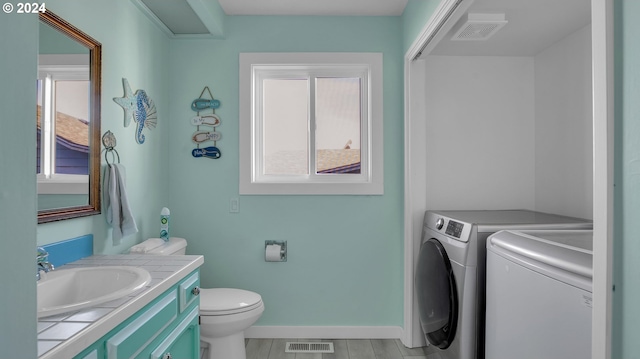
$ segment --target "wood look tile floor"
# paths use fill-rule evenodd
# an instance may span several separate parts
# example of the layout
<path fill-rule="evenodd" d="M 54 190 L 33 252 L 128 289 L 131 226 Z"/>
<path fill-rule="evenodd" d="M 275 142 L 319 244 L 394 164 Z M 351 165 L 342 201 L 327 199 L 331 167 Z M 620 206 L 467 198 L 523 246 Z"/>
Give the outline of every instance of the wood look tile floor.
<path fill-rule="evenodd" d="M 400 340 L 390 339 L 325 340 L 281 339 L 246 339 L 246 354 L 247 359 L 440 359 L 440 356 L 431 348 L 407 348 L 402 344 Z M 318 342 L 329 341 L 334 343 L 334 353 L 330 354 L 302 353 L 285 353 L 286 342 L 295 342 L 298 341 L 309 341 Z"/>

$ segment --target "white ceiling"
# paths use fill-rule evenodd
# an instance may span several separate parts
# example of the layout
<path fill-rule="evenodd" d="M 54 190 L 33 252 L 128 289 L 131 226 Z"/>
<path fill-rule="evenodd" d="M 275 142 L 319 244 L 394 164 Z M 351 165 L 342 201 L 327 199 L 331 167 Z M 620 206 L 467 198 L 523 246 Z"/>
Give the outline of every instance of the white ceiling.
<path fill-rule="evenodd" d="M 434 55 L 491 56 L 532 56 L 570 34 L 591 23 L 590 0 L 475 0 L 466 13 L 504 13 L 508 23 L 494 35 L 485 41 L 450 41 L 452 36 L 466 18 L 465 14 L 430 54 Z"/>
<path fill-rule="evenodd" d="M 397 16 L 402 14 L 406 5 L 408 0 L 218 0 L 221 6 L 227 15 L 304 15 L 343 16 Z"/>

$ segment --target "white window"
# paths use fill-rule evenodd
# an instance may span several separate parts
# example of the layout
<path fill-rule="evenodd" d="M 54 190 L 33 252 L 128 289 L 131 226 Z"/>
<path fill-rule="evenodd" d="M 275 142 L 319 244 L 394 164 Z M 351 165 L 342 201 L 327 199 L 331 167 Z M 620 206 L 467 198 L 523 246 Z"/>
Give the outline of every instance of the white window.
<path fill-rule="evenodd" d="M 240 194 L 383 194 L 382 75 L 382 53 L 241 53 L 240 58 Z"/>
<path fill-rule="evenodd" d="M 89 55 L 40 55 L 39 60 L 37 87 L 37 144 L 38 152 L 36 169 L 39 194 L 88 194 L 89 122 Z"/>

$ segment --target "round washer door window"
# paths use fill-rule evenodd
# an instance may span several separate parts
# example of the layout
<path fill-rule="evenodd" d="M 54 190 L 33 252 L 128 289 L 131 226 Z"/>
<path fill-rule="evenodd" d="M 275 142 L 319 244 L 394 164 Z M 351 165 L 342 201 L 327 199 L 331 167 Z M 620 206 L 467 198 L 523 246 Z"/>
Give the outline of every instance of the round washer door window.
<path fill-rule="evenodd" d="M 420 250 L 417 264 L 415 280 L 420 318 L 420 324 L 428 342 L 442 349 L 448 348 L 455 337 L 458 312 L 458 300 L 455 279 L 449 258 L 443 246 L 438 240 L 431 238 L 423 243 Z"/>

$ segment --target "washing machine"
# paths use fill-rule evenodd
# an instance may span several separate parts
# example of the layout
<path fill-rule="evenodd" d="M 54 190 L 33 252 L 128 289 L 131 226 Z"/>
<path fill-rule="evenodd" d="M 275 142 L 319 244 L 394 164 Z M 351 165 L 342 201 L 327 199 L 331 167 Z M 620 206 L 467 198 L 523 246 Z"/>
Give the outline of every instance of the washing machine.
<path fill-rule="evenodd" d="M 487 251 L 486 354 L 486 358 L 497 359 L 578 359 L 591 358 L 593 250 L 593 230 L 561 231 L 544 231 L 500 231 L 487 238 Z"/>
<path fill-rule="evenodd" d="M 496 232 L 503 230 L 565 230 L 592 229 L 592 222 L 588 220 L 526 210 L 473 210 L 471 211 L 427 211 L 424 217 L 420 248 L 415 269 L 415 285 L 420 325 L 428 344 L 433 346 L 442 359 L 484 359 L 486 244 L 487 237 Z"/>

